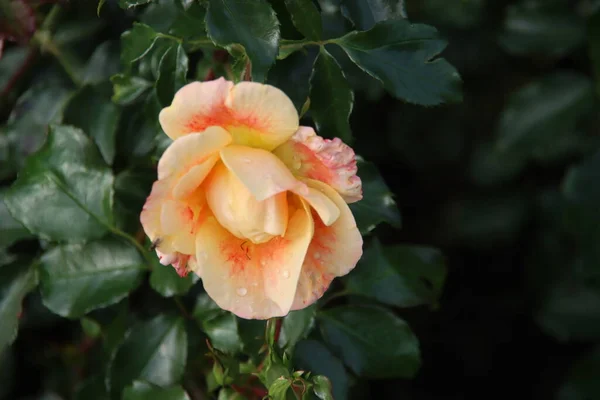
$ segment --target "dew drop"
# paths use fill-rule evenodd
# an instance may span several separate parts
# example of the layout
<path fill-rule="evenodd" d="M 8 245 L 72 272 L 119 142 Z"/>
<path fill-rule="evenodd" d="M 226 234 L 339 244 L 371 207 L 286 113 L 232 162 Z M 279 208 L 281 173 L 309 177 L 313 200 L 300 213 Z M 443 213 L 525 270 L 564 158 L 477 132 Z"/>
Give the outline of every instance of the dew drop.
<path fill-rule="evenodd" d="M 282 272 L 282 276 L 287 279 L 288 278 L 290 277 L 290 274 L 288 270 L 283 270 Z"/>
<path fill-rule="evenodd" d="M 247 158 L 244 158 L 242 159 L 244 163 L 249 164 L 252 162 L 251 159 Z"/>
<path fill-rule="evenodd" d="M 315 251 L 314 255 L 313 255 L 315 259 L 320 259 L 321 256 L 320 253 L 316 252 Z"/>
<path fill-rule="evenodd" d="M 238 295 L 243 297 L 244 296 L 247 294 L 247 289 L 243 287 L 239 287 L 241 288 L 238 288 L 236 292 Z"/>
<path fill-rule="evenodd" d="M 261 260 L 260 263 L 262 266 L 266 266 L 266 264 L 267 264 L 265 260 Z"/>

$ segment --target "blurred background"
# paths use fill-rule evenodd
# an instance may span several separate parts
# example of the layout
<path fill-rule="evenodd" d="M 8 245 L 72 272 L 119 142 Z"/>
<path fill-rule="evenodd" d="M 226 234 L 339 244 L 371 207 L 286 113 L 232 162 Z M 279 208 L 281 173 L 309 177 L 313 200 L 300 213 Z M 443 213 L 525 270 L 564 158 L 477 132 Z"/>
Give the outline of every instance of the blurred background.
<path fill-rule="evenodd" d="M 415 244 L 439 247 L 445 256 L 448 272 L 443 294 L 437 304 L 398 311 L 410 324 L 420 341 L 424 364 L 414 380 L 373 380 L 356 388 L 355 398 L 424 400 L 433 399 L 503 399 L 510 397 L 533 399 L 600 400 L 600 116 L 597 102 L 600 91 L 600 0 L 406 0 L 408 20 L 435 26 L 449 44 L 443 55 L 460 73 L 464 83 L 463 104 L 424 108 L 403 103 L 387 95 L 378 82 L 356 68 L 346 74 L 356 94 L 351 124 L 356 152 L 376 166 L 400 210 L 401 223 L 379 225 L 373 232 L 383 244 Z M 27 69 L 18 69 L 30 56 L 26 46 L 7 42 L 0 64 L 0 120 L 9 122 L 0 131 L 0 178 L 4 187 L 10 184 L 27 154 L 43 139 L 46 125 L 57 115 L 60 102 L 71 91 L 65 71 L 51 54 L 36 55 Z M 66 365 L 77 365 L 76 350 L 68 345 L 75 335 L 72 323 L 49 314 L 34 295 L 13 350 L 0 356 L 0 399 L 32 398 L 43 389 L 59 386 L 60 374 L 75 373 Z M 57 29 L 57 40 L 85 65 L 90 57 L 97 57 L 95 65 L 109 76 L 119 71 L 103 54 L 117 54 L 120 34 L 131 26 L 134 15 L 108 3 L 97 18 L 95 1 L 64 2 L 68 12 Z M 326 30 L 333 35 L 346 27 L 327 12 L 340 5 L 338 1 L 320 1 Z M 12 250 L 26 252 L 39 245 L 25 236 Z M 116 156 L 116 169 L 125 150 L 145 152 L 127 142 Z M 146 24 L 160 24 L 161 13 L 146 13 Z M 343 67 L 350 62 L 343 54 L 331 50 Z M 196 59 L 198 76 L 207 66 Z M 295 33 L 282 30 L 283 38 L 294 39 Z"/>

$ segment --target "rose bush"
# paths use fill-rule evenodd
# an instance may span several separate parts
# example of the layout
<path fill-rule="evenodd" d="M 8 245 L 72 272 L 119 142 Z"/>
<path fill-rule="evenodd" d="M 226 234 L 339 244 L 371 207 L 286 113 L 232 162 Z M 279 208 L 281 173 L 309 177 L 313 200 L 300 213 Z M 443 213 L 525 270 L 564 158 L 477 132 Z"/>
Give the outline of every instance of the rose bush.
<path fill-rule="evenodd" d="M 280 90 L 272 86 L 251 82 L 233 83 L 222 79 L 191 83 L 179 90 L 170 106 L 163 109 L 159 117 L 162 128 L 173 141 L 158 163 L 158 176 L 141 214 L 141 221 L 146 233 L 153 242 L 162 265 L 172 264 L 182 276 L 192 271 L 202 278 L 205 290 L 220 307 L 248 319 L 262 319 L 286 315 L 290 310 L 303 309 L 321 297 L 335 277 L 347 274 L 362 256 L 362 238 L 347 203 L 361 200 L 362 191 L 353 150 L 338 139 L 329 140 L 317 136 L 312 128 L 300 126 L 298 114 L 291 100 Z"/>

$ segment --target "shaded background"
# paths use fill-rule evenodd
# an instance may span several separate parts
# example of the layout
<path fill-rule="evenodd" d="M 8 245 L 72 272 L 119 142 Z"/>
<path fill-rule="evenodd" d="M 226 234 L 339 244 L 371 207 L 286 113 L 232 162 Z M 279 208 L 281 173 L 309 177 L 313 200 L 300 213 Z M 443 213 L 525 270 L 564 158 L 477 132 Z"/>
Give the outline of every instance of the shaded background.
<path fill-rule="evenodd" d="M 600 61 L 600 2 L 589 0 L 573 1 L 407 0 L 408 19 L 436 26 L 450 44 L 442 55 L 458 69 L 464 82 L 463 104 L 426 108 L 405 104 L 384 93 L 379 83 L 358 70 L 346 74 L 356 93 L 351 122 L 357 153 L 377 166 L 402 214 L 401 230 L 384 223 L 372 232 L 384 244 L 421 244 L 440 248 L 446 257 L 448 274 L 442 297 L 436 306 L 396 310 L 408 321 L 420 340 L 424 365 L 414 380 L 387 380 L 364 382 L 353 389 L 353 398 L 454 399 L 523 397 L 533 399 L 600 399 L 600 246 L 600 189 L 600 144 L 597 96 L 599 91 Z M 17 399 L 65 387 L 65 375 L 76 375 L 79 344 L 74 345 L 78 324 L 49 315 L 34 293 L 13 351 L 4 353 L 0 371 L 0 393 L 0 399 Z M 3 150 L 2 141 L 16 133 L 5 128 L 0 140 L 0 177 L 9 185 L 23 156 L 37 139 L 35 130 L 47 124 L 51 106 L 64 93 L 64 74 L 49 56 L 23 74 L 2 97 L 0 114 L 6 119 L 16 99 L 30 86 L 39 85 L 39 95 L 48 99 L 18 131 L 26 134 L 19 141 L 18 152 Z M 94 16 L 95 7 L 69 4 L 71 20 L 85 16 L 89 21 L 63 36 L 82 60 L 90 56 L 100 42 L 118 39 L 134 18 L 108 3 L 100 20 Z M 0 82 L 5 85 L 12 73 L 10 63 L 16 52 L 7 52 L 0 62 Z M 23 240 L 12 251 L 39 251 L 37 242 Z M 348 61 L 335 52 L 341 65 Z"/>

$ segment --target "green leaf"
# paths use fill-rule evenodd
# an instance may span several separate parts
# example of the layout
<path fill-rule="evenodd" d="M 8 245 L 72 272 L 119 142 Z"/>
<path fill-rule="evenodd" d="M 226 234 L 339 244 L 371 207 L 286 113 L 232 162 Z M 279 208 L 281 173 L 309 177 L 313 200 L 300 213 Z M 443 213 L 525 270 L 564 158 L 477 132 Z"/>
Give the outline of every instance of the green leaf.
<path fill-rule="evenodd" d="M 203 294 L 197 297 L 196 304 L 193 313 L 194 318 L 199 322 L 203 330 L 209 338 L 213 347 L 227 354 L 235 354 L 242 350 L 242 340 L 239 333 L 236 318 L 232 313 L 222 310 L 207 294 Z"/>
<path fill-rule="evenodd" d="M 93 85 L 105 82 L 114 74 L 116 74 L 119 70 L 119 60 L 120 54 L 118 42 L 112 41 L 108 41 L 99 45 L 91 56 L 83 73 L 83 83 L 89 85 Z"/>
<path fill-rule="evenodd" d="M 140 213 L 147 197 L 156 178 L 156 174 L 155 170 L 149 170 L 134 169 L 122 171 L 115 179 L 115 197 L 114 212 L 116 225 L 120 229 L 133 234 L 137 233 L 141 227 L 140 222 Z"/>
<path fill-rule="evenodd" d="M 291 381 L 287 378 L 281 377 L 276 380 L 270 385 L 268 390 L 269 398 L 275 400 L 287 400 L 287 393 L 291 386 Z"/>
<path fill-rule="evenodd" d="M 317 397 L 322 400 L 334 400 L 332 393 L 332 385 L 330 381 L 327 377 L 321 375 L 317 375 L 312 378 L 312 382 L 314 383 L 313 390 Z"/>
<path fill-rule="evenodd" d="M 593 156 L 576 165 L 572 166 L 568 171 L 564 179 L 562 187 L 565 198 L 571 203 L 580 207 L 586 207 L 592 209 L 597 209 L 597 205 L 600 200 L 600 192 L 599 188 L 596 184 L 600 178 L 600 152 L 596 152 Z"/>
<path fill-rule="evenodd" d="M 400 213 L 393 198 L 393 194 L 387 186 L 374 164 L 363 161 L 359 159 L 358 166 L 358 176 L 361 178 L 363 191 L 363 199 L 355 203 L 349 205 L 356 221 L 358 227 L 363 235 L 371 231 L 381 222 L 387 222 L 396 228 L 400 228 L 402 222 Z"/>
<path fill-rule="evenodd" d="M 265 343 L 265 334 L 266 322 L 263 320 L 248 320 L 240 318 L 237 318 L 238 330 L 242 344 L 243 352 L 248 355 L 254 360 L 259 360 L 261 356 L 260 350 Z"/>
<path fill-rule="evenodd" d="M 100 14 L 100 12 L 103 6 L 106 1 L 107 0 L 99 0 L 97 7 L 97 16 L 101 15 Z"/>
<path fill-rule="evenodd" d="M 134 23 L 133 27 L 131 30 L 124 32 L 121 36 L 121 61 L 127 68 L 132 63 L 147 55 L 154 46 L 158 37 L 156 32 L 150 27 L 144 24 L 138 23 Z"/>
<path fill-rule="evenodd" d="M 294 25 L 298 30 L 301 33 L 308 39 L 316 41 L 320 40 L 322 36 L 322 27 L 320 14 L 312 0 L 285 0 L 285 4 L 289 12 Z"/>
<path fill-rule="evenodd" d="M 297 370 L 305 370 L 310 371 L 314 374 L 326 375 L 330 380 L 333 387 L 332 390 L 334 399 L 339 400 L 346 400 L 349 396 L 350 379 L 342 362 L 332 354 L 330 350 L 321 342 L 314 340 L 303 340 L 298 343 L 294 350 L 294 365 Z"/>
<path fill-rule="evenodd" d="M 99 374 L 87 379 L 83 382 L 79 384 L 75 391 L 74 400 L 109 400 L 110 398 L 106 389 L 105 384 L 105 380 L 103 374 Z"/>
<path fill-rule="evenodd" d="M 153 0 L 119 0 L 119 6 L 124 9 L 126 9 L 146 4 L 151 2 Z"/>
<path fill-rule="evenodd" d="M 429 106 L 462 101 L 461 79 L 455 68 L 442 58 L 435 57 L 446 47 L 446 42 L 440 39 L 435 28 L 421 24 L 413 24 L 403 19 L 378 22 L 372 29 L 362 32 L 353 32 L 333 41 L 341 46 L 352 60 L 361 68 L 374 77 L 380 80 L 392 95 L 411 103 Z"/>
<path fill-rule="evenodd" d="M 58 123 L 62 118 L 62 111 L 67 101 L 71 89 L 65 82 L 52 76 L 42 76 L 39 82 L 34 84 L 20 96 L 12 111 L 6 126 L 2 129 L 5 133 L 0 135 L 0 140 L 8 147 L 6 156 L 0 154 L 0 179 L 13 176 L 24 166 L 26 157 L 38 150 L 45 141 L 49 123 Z"/>
<path fill-rule="evenodd" d="M 309 96 L 310 85 L 309 84 L 314 62 L 317 53 L 309 50 L 306 54 L 299 52 L 295 53 L 284 59 L 278 60 L 269 72 L 267 83 L 280 89 L 291 99 L 299 113 L 300 113 Z"/>
<path fill-rule="evenodd" d="M 158 71 L 159 71 L 156 83 L 156 89 L 158 98 L 164 107 L 171 104 L 173 98 L 176 91 L 186 84 L 186 77 L 188 69 L 188 58 L 181 44 L 177 44 L 169 47 L 164 54 L 159 62 Z"/>
<path fill-rule="evenodd" d="M 4 188 L 0 190 L 0 249 L 5 248 L 20 240 L 32 237 L 28 230 L 11 216 L 4 202 L 4 198 L 6 191 Z"/>
<path fill-rule="evenodd" d="M 252 76 L 254 81 L 261 82 L 265 80 L 267 73 L 277 56 L 280 33 L 277 17 L 269 3 L 265 0 L 208 0 L 208 10 L 206 16 L 206 24 L 208 35 L 215 44 L 226 48 L 232 53 L 234 45 L 239 44 L 243 47 L 252 64 Z"/>
<path fill-rule="evenodd" d="M 28 56 L 29 51 L 26 47 L 16 46 L 4 50 L 2 54 L 2 63 L 0 63 L 0 91 L 3 91 L 8 83 L 21 66 Z"/>
<path fill-rule="evenodd" d="M 157 257 L 153 256 L 152 271 L 150 277 L 150 284 L 153 289 L 164 297 L 171 297 L 177 295 L 185 295 L 197 280 L 197 275 L 193 273 L 188 274 L 186 277 L 180 277 L 172 266 L 164 266 L 159 263 Z"/>
<path fill-rule="evenodd" d="M 593 89 L 591 81 L 585 76 L 570 72 L 557 72 L 529 84 L 511 95 L 500 119 L 497 135 L 497 146 L 504 151 L 517 151 L 521 153 L 530 154 L 540 145 L 553 140 L 561 134 L 566 133 L 572 134 L 578 121 L 591 110 L 593 103 Z"/>
<path fill-rule="evenodd" d="M 115 146 L 116 134 L 121 111 L 115 104 L 110 101 L 110 92 L 101 87 L 96 87 L 86 86 L 73 96 L 69 102 L 65 110 L 64 123 L 76 126 L 80 128 L 94 140 L 107 164 L 112 164 L 115 156 Z"/>
<path fill-rule="evenodd" d="M 378 240 L 374 239 L 371 246 L 367 248 L 357 267 L 348 275 L 346 288 L 351 293 L 373 298 L 383 303 L 400 307 L 412 307 L 424 304 L 435 304 L 441 295 L 446 275 L 446 270 L 443 256 L 439 250 L 430 247 L 399 245 L 384 248 Z"/>
<path fill-rule="evenodd" d="M 406 18 L 405 4 L 405 0 L 343 0 L 343 7 L 358 30 L 364 31 L 372 28 L 376 23 L 387 20 L 393 19 Z"/>
<path fill-rule="evenodd" d="M 246 398 L 241 394 L 232 389 L 228 388 L 224 388 L 219 391 L 218 400 L 246 400 Z"/>
<path fill-rule="evenodd" d="M 129 105 L 137 101 L 143 93 L 153 86 L 151 82 L 139 77 L 120 74 L 111 76 L 111 81 L 113 84 L 113 92 L 112 101 L 120 105 Z"/>
<path fill-rule="evenodd" d="M 82 244 L 74 244 L 57 246 L 47 252 L 42 256 L 40 268 L 40 282 L 44 305 L 55 313 L 65 317 L 76 318 L 81 316 L 92 310 L 114 304 L 125 297 L 141 283 L 144 274 L 145 266 L 141 257 L 135 248 L 116 239 L 103 239 Z"/>
<path fill-rule="evenodd" d="M 291 311 L 288 315 L 283 318 L 279 339 L 279 345 L 284 348 L 294 347 L 298 341 L 307 337 L 310 332 L 314 328 L 315 322 L 316 307 L 314 305 L 297 311 Z"/>
<path fill-rule="evenodd" d="M 323 311 L 318 314 L 322 335 L 327 343 L 357 375 L 367 378 L 379 379 L 388 378 L 410 378 L 414 376 L 420 367 L 420 358 L 419 343 L 407 323 L 385 309 L 377 307 L 343 306 Z"/>
<path fill-rule="evenodd" d="M 499 37 L 499 43 L 507 52 L 517 55 L 525 55 L 532 54 L 547 57 L 561 57 L 583 43 L 585 36 L 585 20 L 573 13 L 564 1 L 564 7 L 549 9 L 542 7 L 532 7 L 525 4 L 517 4 L 507 7 L 503 30 Z"/>
<path fill-rule="evenodd" d="M 99 238 L 105 234 L 112 222 L 113 175 L 104 162 L 95 146 L 80 130 L 66 126 L 55 126 L 50 129 L 47 141 L 40 151 L 28 159 L 17 180 L 5 196 L 5 202 L 11 214 L 33 233 L 45 239 L 82 241 L 88 239 Z"/>
<path fill-rule="evenodd" d="M 574 363 L 571 367 L 565 382 L 562 385 L 558 393 L 557 400 L 579 400 L 594 399 L 600 397 L 600 382 L 597 378 L 597 373 L 600 369 L 600 346 L 596 346 L 589 351 L 584 352 L 581 358 Z"/>
<path fill-rule="evenodd" d="M 164 315 L 159 315 L 151 320 L 142 322 L 135 325 L 119 348 L 109 367 L 109 386 L 112 396 L 118 396 L 124 388 L 136 380 L 143 380 L 163 387 L 175 384 L 179 382 L 184 372 L 187 354 L 187 339 L 184 322 L 181 318 Z"/>
<path fill-rule="evenodd" d="M 37 284 L 37 279 L 34 265 L 28 265 L 18 261 L 12 264 L 0 267 L 0 321 L 3 321 L 0 325 L 0 355 L 5 347 L 13 342 L 17 335 L 19 316 L 23 299 Z"/>
<path fill-rule="evenodd" d="M 596 95 L 600 95 L 600 11 L 597 10 L 588 22 L 588 51 L 592 66 L 592 71 L 595 78 Z M 2 70 L 0 66 L 0 87 L 1 85 Z"/>
<path fill-rule="evenodd" d="M 337 137 L 341 138 L 344 142 L 349 143 L 353 140 L 349 123 L 349 117 L 352 110 L 354 98 L 353 93 L 344 75 L 335 59 L 322 47 L 318 56 L 314 64 L 313 71 L 310 81 L 310 111 L 316 125 L 319 135 L 330 138 Z"/>
<path fill-rule="evenodd" d="M 97 338 L 102 333 L 102 329 L 99 323 L 94 320 L 90 318 L 84 317 L 85 318 L 81 318 L 80 322 L 82 329 L 87 336 L 91 338 Z"/>
<path fill-rule="evenodd" d="M 154 386 L 142 381 L 134 381 L 132 386 L 125 388 L 122 399 L 125 400 L 189 400 L 190 398 L 181 386 L 175 386 L 164 388 Z"/>

